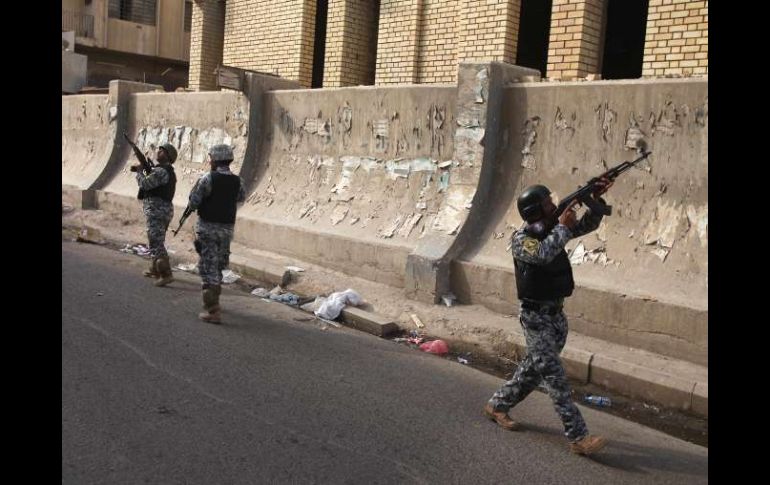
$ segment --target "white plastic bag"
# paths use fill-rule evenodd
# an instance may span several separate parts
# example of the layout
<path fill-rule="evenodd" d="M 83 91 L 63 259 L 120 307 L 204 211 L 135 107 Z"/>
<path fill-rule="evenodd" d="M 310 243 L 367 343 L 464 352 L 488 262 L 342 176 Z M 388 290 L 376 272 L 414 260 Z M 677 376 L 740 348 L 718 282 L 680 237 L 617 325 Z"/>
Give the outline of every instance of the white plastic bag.
<path fill-rule="evenodd" d="M 337 318 L 346 304 L 357 306 L 362 303 L 362 299 L 360 295 L 350 288 L 342 292 L 337 292 L 333 293 L 321 303 L 320 307 L 314 312 L 316 316 L 329 320 L 333 320 Z"/>
<path fill-rule="evenodd" d="M 253 295 L 262 298 L 269 298 L 270 294 L 270 293 L 267 289 L 260 287 L 254 289 L 251 293 Z"/>
<path fill-rule="evenodd" d="M 226 269 L 222 271 L 222 283 L 225 284 L 231 284 L 238 280 L 241 277 L 238 274 L 228 269 Z"/>

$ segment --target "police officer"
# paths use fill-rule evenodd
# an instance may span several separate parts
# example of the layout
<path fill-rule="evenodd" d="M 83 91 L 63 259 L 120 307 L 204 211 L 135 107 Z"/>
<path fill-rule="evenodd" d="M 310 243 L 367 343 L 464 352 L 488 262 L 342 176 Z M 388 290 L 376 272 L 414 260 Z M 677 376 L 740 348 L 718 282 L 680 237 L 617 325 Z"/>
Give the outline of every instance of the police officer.
<path fill-rule="evenodd" d="M 222 272 L 229 265 L 230 245 L 233 235 L 237 203 L 245 201 L 245 189 L 242 179 L 231 172 L 229 166 L 234 158 L 232 148 L 226 144 L 213 145 L 209 150 L 209 162 L 212 170 L 203 175 L 196 183 L 189 196 L 188 210 L 192 211 L 197 210 L 198 218 L 195 231 L 196 235 L 195 247 L 199 255 L 198 268 L 202 281 L 203 312 L 199 313 L 199 318 L 209 323 L 221 323 L 219 297 L 221 293 Z"/>
<path fill-rule="evenodd" d="M 143 200 L 143 210 L 146 220 L 149 247 L 151 254 L 151 261 L 150 268 L 144 272 L 145 276 L 156 278 L 155 286 L 165 286 L 173 281 L 172 273 L 168 255 L 165 246 L 165 238 L 167 230 L 173 216 L 173 201 L 176 185 L 176 176 L 172 165 L 177 157 L 177 152 L 174 146 L 168 143 L 161 146 L 158 150 L 157 158 L 158 164 L 154 166 L 149 174 L 144 174 L 141 164 L 131 166 L 130 170 L 136 173 L 136 177 L 139 187 L 138 199 Z"/>
<path fill-rule="evenodd" d="M 526 338 L 527 354 L 510 381 L 506 382 L 492 397 L 484 408 L 484 415 L 506 429 L 515 430 L 520 426 L 508 416 L 507 412 L 533 391 L 542 380 L 561 420 L 572 452 L 587 455 L 597 452 L 607 444 L 605 438 L 588 434 L 587 426 L 580 412 L 571 399 L 569 384 L 559 356 L 565 344 L 568 331 L 567 320 L 562 308 L 565 297 L 571 296 L 574 286 L 572 269 L 564 246 L 570 239 L 586 234 L 598 228 L 603 216 L 589 211 L 578 221 L 572 206 L 564 211 L 556 222 L 552 216 L 556 209 L 549 189 L 541 184 L 525 188 L 517 201 L 519 213 L 528 225 L 512 235 L 512 245 L 518 297 L 520 301 L 520 322 Z M 603 205 L 605 201 L 599 197 L 612 183 L 603 178 L 592 197 Z"/>

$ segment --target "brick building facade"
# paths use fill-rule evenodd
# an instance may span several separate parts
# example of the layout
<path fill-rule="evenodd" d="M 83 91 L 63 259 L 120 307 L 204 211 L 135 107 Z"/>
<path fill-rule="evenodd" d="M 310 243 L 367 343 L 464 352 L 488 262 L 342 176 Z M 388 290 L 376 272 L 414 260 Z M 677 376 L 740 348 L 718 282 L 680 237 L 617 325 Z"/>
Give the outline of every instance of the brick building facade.
<path fill-rule="evenodd" d="M 194 0 L 190 54 L 190 86 L 195 89 L 216 89 L 213 71 L 219 64 L 274 74 L 301 82 L 302 87 L 439 83 L 455 83 L 458 63 L 466 61 L 499 61 L 516 64 L 519 52 L 542 52 L 541 71 L 549 79 L 569 80 L 593 75 L 610 79 L 669 76 L 708 75 L 708 1 L 666 0 Z M 529 29 L 542 33 L 547 42 L 537 42 L 535 35 L 519 36 L 525 22 L 533 26 Z M 546 16 L 536 17 L 533 12 L 544 7 Z"/>

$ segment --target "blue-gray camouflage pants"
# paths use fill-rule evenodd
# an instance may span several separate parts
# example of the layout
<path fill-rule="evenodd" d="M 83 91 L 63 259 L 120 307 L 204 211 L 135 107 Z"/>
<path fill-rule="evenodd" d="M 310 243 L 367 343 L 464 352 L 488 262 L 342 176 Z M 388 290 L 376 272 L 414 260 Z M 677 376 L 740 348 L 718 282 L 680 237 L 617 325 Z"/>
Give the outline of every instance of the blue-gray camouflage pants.
<path fill-rule="evenodd" d="M 154 197 L 143 200 L 143 212 L 146 219 L 146 223 L 149 249 L 153 258 L 167 257 L 168 255 L 165 245 L 165 238 L 168 227 L 173 217 L 173 204 Z"/>
<path fill-rule="evenodd" d="M 559 355 L 565 344 L 568 331 L 567 320 L 563 312 L 553 315 L 530 310 L 520 309 L 520 321 L 525 335 L 527 347 L 527 355 L 519 365 L 513 377 L 498 390 L 489 401 L 496 411 L 506 412 L 524 399 L 543 381 L 557 413 L 561 418 L 567 439 L 571 442 L 578 441 L 588 434 L 587 426 L 579 410 L 571 399 L 570 386 L 560 359 Z"/>
<path fill-rule="evenodd" d="M 229 264 L 230 246 L 233 236 L 234 225 L 202 221 L 199 217 L 196 227 L 196 237 L 199 254 L 198 270 L 201 277 L 204 289 L 214 285 L 222 285 L 222 271 L 227 268 Z"/>

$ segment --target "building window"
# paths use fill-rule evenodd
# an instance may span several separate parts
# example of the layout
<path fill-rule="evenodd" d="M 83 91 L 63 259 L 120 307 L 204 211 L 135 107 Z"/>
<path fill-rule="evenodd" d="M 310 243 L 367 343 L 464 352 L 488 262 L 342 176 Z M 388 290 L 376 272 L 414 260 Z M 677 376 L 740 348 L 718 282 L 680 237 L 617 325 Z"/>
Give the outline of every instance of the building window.
<path fill-rule="evenodd" d="M 539 70 L 542 77 L 546 75 L 552 4 L 552 0 L 522 0 L 521 5 L 516 64 L 522 66 Z"/>
<path fill-rule="evenodd" d="M 191 32 L 192 16 L 192 1 L 185 1 L 184 22 L 184 32 Z"/>
<path fill-rule="evenodd" d="M 371 37 L 369 40 L 369 57 L 366 69 L 366 78 L 363 80 L 365 85 L 375 85 L 376 71 L 377 47 L 379 28 L 379 16 L 381 0 L 375 0 L 373 3 L 372 10 L 373 20 L 371 25 L 364 27 L 369 29 Z"/>
<path fill-rule="evenodd" d="M 157 0 L 109 0 L 108 17 L 149 25 L 156 25 L 156 16 Z"/>
<path fill-rule="evenodd" d="M 328 0 L 317 0 L 315 26 L 315 33 L 311 88 L 321 88 L 323 85 L 323 77 L 325 52 L 327 20 L 328 4 Z"/>
<path fill-rule="evenodd" d="M 634 79 L 641 78 L 648 7 L 648 0 L 610 0 L 607 7 L 606 20 L 606 25 L 601 73 L 603 79 Z"/>

